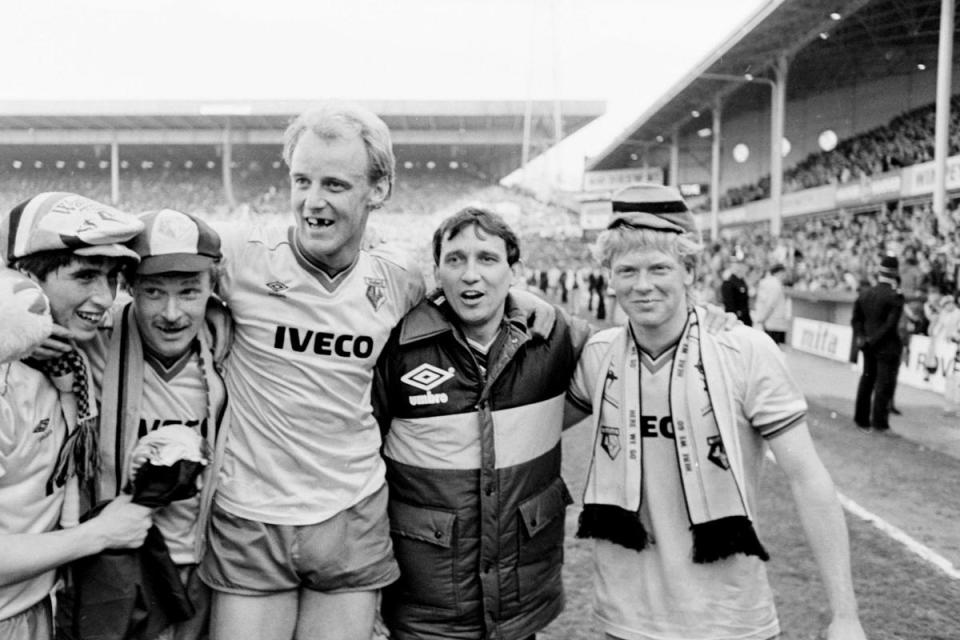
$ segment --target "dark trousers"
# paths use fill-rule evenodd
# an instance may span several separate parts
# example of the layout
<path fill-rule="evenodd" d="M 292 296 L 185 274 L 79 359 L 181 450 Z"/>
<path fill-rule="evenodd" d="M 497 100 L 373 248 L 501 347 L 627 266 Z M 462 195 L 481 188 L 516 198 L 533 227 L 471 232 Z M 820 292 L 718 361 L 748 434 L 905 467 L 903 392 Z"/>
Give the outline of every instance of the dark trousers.
<path fill-rule="evenodd" d="M 854 421 L 861 426 L 872 426 L 876 429 L 881 430 L 889 428 L 889 412 L 895 385 L 897 371 L 901 359 L 896 355 L 877 354 L 868 350 L 863 350 L 863 372 L 859 382 L 856 399 Z"/>
<path fill-rule="evenodd" d="M 766 333 L 773 339 L 776 344 L 781 345 L 785 344 L 786 335 L 786 331 L 777 331 L 765 330 Z"/>

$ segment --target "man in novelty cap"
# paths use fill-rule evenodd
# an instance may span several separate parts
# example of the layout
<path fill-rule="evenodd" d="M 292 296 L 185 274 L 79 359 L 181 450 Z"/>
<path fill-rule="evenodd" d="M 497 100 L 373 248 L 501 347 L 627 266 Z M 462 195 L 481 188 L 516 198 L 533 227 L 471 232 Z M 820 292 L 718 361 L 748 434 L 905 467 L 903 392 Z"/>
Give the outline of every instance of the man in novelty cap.
<path fill-rule="evenodd" d="M 595 256 L 608 269 L 618 305 L 626 312 L 627 323 L 597 333 L 585 346 L 570 391 L 571 401 L 590 413 L 596 435 L 577 536 L 594 540 L 596 612 L 602 631 L 612 638 L 656 637 L 668 640 L 715 637 L 775 638 L 781 631 L 763 564 L 768 557 L 756 527 L 756 492 L 766 443 L 789 478 L 798 510 L 822 577 L 832 614 L 827 639 L 864 640 L 852 587 L 846 526 L 830 477 L 815 452 L 806 423 L 806 403 L 775 343 L 764 333 L 742 325 L 715 334 L 705 329 L 705 311 L 692 303 L 690 293 L 702 247 L 693 216 L 676 190 L 658 185 L 640 183 L 614 195 L 612 221 L 595 243 Z"/>
<path fill-rule="evenodd" d="M 169 208 L 140 215 L 145 230 L 130 244 L 140 262 L 126 274 L 133 301 L 112 311 L 110 320 L 89 345 L 89 354 L 101 392 L 102 410 L 100 448 L 102 469 L 97 486 L 98 501 L 120 494 L 131 483 L 141 486 L 145 481 L 143 468 L 160 477 L 164 476 L 154 467 L 195 461 L 205 466 L 202 496 L 188 486 L 169 491 L 176 500 L 156 510 L 152 519 L 162 535 L 196 614 L 186 620 L 150 622 L 150 628 L 167 625 L 161 632 L 183 640 L 206 637 L 209 617 L 210 592 L 195 573 L 204 547 L 203 537 L 213 484 L 212 467 L 207 465 L 215 446 L 215 437 L 223 420 L 226 398 L 218 367 L 229 347 L 230 325 L 225 306 L 213 295 L 221 256 L 219 235 L 202 219 Z M 96 612 L 101 619 L 114 612 Z M 160 615 L 154 609 L 144 615 Z M 132 624 L 125 619 L 115 624 Z"/>
<path fill-rule="evenodd" d="M 89 485 L 97 474 L 97 405 L 93 398 L 87 359 L 76 348 L 93 339 L 115 298 L 118 272 L 136 263 L 140 257 L 127 245 L 144 227 L 136 217 L 74 193 L 52 192 L 40 194 L 21 203 L 0 219 L 0 247 L 6 267 L 0 280 L 13 282 L 13 295 L 4 297 L 5 312 L 29 294 L 37 322 L 48 312 L 55 323 L 51 329 L 60 347 L 51 353 L 35 347 L 31 353 L 45 352 L 49 359 L 0 362 L 0 455 L 0 638 L 15 640 L 44 640 L 52 637 L 51 599 L 57 568 L 79 558 L 108 549 L 136 548 L 142 544 L 150 523 L 150 509 L 130 503 L 130 496 L 117 497 L 96 516 L 78 525 L 78 484 Z M 24 328 L 5 320 L 0 331 L 18 334 Z"/>

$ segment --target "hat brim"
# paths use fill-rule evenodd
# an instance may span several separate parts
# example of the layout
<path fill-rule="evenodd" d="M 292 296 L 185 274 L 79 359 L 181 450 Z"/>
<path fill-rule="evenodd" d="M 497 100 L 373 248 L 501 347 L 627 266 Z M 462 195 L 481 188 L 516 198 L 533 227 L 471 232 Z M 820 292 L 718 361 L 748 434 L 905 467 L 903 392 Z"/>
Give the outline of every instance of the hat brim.
<path fill-rule="evenodd" d="M 97 245 L 80 247 L 73 250 L 73 254 L 81 256 L 100 256 L 107 257 L 128 258 L 138 262 L 140 261 L 140 257 L 133 249 L 121 244 L 105 244 L 101 245 Z"/>
<path fill-rule="evenodd" d="M 633 228 L 642 229 L 642 228 L 679 233 L 685 233 L 690 230 L 679 224 L 675 224 L 661 216 L 645 212 L 618 212 L 613 215 L 607 228 L 612 229 L 619 226 L 627 226 Z"/>
<path fill-rule="evenodd" d="M 137 273 L 143 275 L 151 275 L 165 273 L 197 273 L 209 270 L 215 265 L 217 259 L 205 255 L 181 253 L 172 253 L 160 255 L 143 257 L 137 269 Z"/>

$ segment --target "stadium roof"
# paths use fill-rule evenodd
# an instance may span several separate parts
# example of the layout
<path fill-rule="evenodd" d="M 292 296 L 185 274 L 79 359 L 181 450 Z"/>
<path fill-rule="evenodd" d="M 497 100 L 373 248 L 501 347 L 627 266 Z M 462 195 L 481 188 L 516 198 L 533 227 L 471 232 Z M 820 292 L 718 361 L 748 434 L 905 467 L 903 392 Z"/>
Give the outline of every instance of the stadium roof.
<path fill-rule="evenodd" d="M 103 144 L 116 140 L 125 144 L 217 144 L 223 141 L 223 130 L 229 124 L 234 143 L 262 144 L 280 143 L 284 129 L 292 118 L 315 103 L 304 101 L 234 101 L 88 102 L 30 102 L 0 101 L 0 144 Z M 412 145 L 521 145 L 526 104 L 522 101 L 357 101 L 381 116 L 392 131 L 395 144 Z M 604 113 L 605 103 L 596 101 L 564 101 L 560 103 L 564 136 L 573 133 Z M 533 116 L 544 117 L 553 113 L 554 103 L 536 100 L 532 105 Z"/>
<path fill-rule="evenodd" d="M 609 145 L 587 163 L 588 171 L 628 167 L 632 151 L 668 140 L 673 130 L 709 125 L 708 115 L 717 96 L 724 98 L 724 113 L 731 114 L 756 107 L 758 99 L 769 99 L 769 86 L 747 80 L 748 74 L 756 78 L 771 77 L 778 58 L 785 55 L 789 61 L 787 89 L 788 99 L 799 99 L 856 82 L 894 75 L 917 72 L 920 64 L 935 73 L 939 34 L 940 0 L 770 0 L 658 101 L 629 126 Z M 745 79 L 742 83 L 719 80 L 709 75 L 735 76 Z"/>

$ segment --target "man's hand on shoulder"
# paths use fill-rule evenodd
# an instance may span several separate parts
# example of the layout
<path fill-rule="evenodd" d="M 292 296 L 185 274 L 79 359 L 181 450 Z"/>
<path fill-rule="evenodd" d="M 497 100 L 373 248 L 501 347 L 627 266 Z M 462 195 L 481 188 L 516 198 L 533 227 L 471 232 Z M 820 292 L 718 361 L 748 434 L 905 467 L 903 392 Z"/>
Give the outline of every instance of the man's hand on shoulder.
<path fill-rule="evenodd" d="M 728 331 L 741 324 L 735 313 L 725 311 L 722 307 L 708 303 L 704 305 L 705 312 L 703 315 L 704 329 L 710 334 L 716 334 L 724 331 Z"/>
<path fill-rule="evenodd" d="M 53 323 L 51 335 L 43 341 L 28 354 L 28 358 L 39 361 L 53 360 L 60 357 L 74 349 L 71 343 L 72 335 L 68 329 Z"/>
<path fill-rule="evenodd" d="M 532 334 L 544 339 L 548 338 L 556 322 L 556 308 L 535 294 L 525 290 L 512 287 L 510 293 L 518 309 L 523 311 Z"/>

